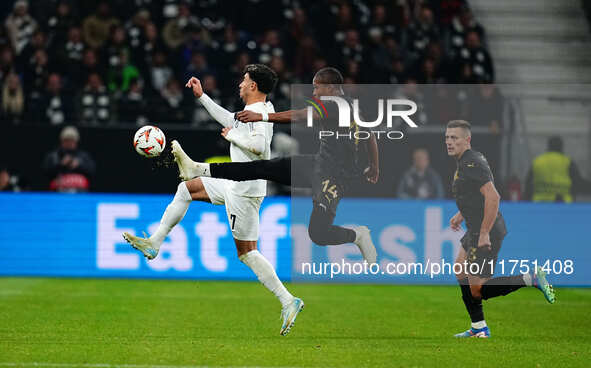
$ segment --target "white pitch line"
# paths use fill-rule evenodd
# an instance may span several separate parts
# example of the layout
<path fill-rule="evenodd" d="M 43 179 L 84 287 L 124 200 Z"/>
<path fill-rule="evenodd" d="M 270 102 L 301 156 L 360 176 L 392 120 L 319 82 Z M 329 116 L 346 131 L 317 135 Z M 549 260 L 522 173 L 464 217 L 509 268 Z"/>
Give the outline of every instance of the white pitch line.
<path fill-rule="evenodd" d="M 198 366 L 176 365 L 158 365 L 136 364 L 119 364 L 97 363 L 93 364 L 87 363 L 83 364 L 67 363 L 55 363 L 33 362 L 22 362 L 18 363 L 14 362 L 0 362 L 0 366 L 5 367 L 44 367 L 67 368 L 73 367 L 94 368 L 260 368 L 257 366 Z M 300 368 L 298 367 L 290 367 L 279 366 L 275 367 L 259 367 L 262 368 Z"/>

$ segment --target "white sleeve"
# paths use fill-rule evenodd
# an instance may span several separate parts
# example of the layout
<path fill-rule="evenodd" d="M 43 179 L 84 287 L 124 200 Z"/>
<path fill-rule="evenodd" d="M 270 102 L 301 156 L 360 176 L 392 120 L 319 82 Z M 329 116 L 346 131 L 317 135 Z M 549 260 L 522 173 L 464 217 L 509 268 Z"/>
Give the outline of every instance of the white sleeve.
<path fill-rule="evenodd" d="M 213 101 L 207 94 L 203 93 L 201 97 L 198 99 L 206 109 L 211 116 L 224 127 L 229 127 L 233 125 L 234 121 L 234 114 L 230 112 L 224 108 Z"/>
<path fill-rule="evenodd" d="M 237 145 L 242 148 L 247 150 L 257 155 L 261 155 L 265 150 L 267 144 L 266 139 L 266 135 L 258 129 L 258 131 L 254 129 L 249 132 L 251 133 L 246 133 L 237 129 L 230 129 L 228 133 L 225 138 L 229 141 Z"/>

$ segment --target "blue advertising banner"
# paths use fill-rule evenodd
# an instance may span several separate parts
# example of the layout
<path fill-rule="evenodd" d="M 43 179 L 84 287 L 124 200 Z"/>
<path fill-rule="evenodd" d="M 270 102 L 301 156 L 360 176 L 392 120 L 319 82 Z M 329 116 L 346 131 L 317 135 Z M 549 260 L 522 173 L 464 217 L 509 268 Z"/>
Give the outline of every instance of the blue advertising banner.
<path fill-rule="evenodd" d="M 454 269 L 454 262 L 461 246 L 460 240 L 465 231 L 453 232 L 449 225 L 449 219 L 458 211 L 453 201 L 413 201 L 378 199 L 345 199 L 339 204 L 335 224 L 350 227 L 365 225 L 369 227 L 377 250 L 379 267 L 363 267 L 360 251 L 355 245 L 319 246 L 313 244 L 307 233 L 307 223 L 312 204 L 310 198 L 292 198 L 292 233 L 294 245 L 292 280 L 297 281 L 318 282 L 331 280 L 341 282 L 447 284 L 455 283 L 455 274 L 460 271 L 459 266 Z M 508 233 L 503 242 L 498 261 L 494 270 L 496 276 L 527 273 L 540 265 L 549 275 L 549 280 L 558 285 L 591 285 L 591 244 L 584 232 L 591 222 L 591 204 L 519 203 L 503 203 L 500 208 L 507 223 Z"/>
<path fill-rule="evenodd" d="M 254 274 L 238 260 L 228 224 L 224 207 L 198 202 L 193 203 L 182 222 L 172 232 L 165 242 L 157 259 L 148 261 L 123 241 L 121 234 L 125 231 L 137 234 L 154 232 L 162 214 L 172 197 L 165 195 L 135 195 L 22 193 L 0 195 L 0 275 L 13 276 L 23 275 L 101 277 L 210 279 L 256 280 Z M 345 199 L 340 204 L 335 223 L 347 226 L 368 225 L 377 248 L 379 267 L 375 275 L 371 269 L 363 270 L 359 251 L 355 245 L 321 246 L 313 244 L 308 235 L 307 226 L 311 205 L 310 198 L 270 198 L 265 199 L 261 208 L 259 249 L 275 267 L 281 280 L 316 282 L 336 281 L 348 282 L 446 284 L 455 283 L 453 262 L 460 248 L 461 233 L 449 229 L 449 219 L 458 210 L 452 201 L 406 201 L 383 199 Z M 495 270 L 496 276 L 523 273 L 538 265 L 549 271 L 551 281 L 558 285 L 591 285 L 591 247 L 585 231 L 591 219 L 591 204 L 554 204 L 502 203 L 501 207 L 509 232 L 504 241 Z"/>
<path fill-rule="evenodd" d="M 120 277 L 256 280 L 251 270 L 239 261 L 228 224 L 225 207 L 198 202 L 192 203 L 184 219 L 169 235 L 156 259 L 149 261 L 123 241 L 121 234 L 126 231 L 138 235 L 145 231 L 152 234 L 156 229 L 161 216 L 172 197 L 165 195 L 39 194 L 0 194 L 0 275 L 80 276 L 99 277 Z M 280 278 L 289 281 L 291 273 L 291 251 L 289 233 L 289 201 L 285 199 L 268 198 L 263 201 L 260 214 L 260 236 L 259 249 L 275 267 Z"/>

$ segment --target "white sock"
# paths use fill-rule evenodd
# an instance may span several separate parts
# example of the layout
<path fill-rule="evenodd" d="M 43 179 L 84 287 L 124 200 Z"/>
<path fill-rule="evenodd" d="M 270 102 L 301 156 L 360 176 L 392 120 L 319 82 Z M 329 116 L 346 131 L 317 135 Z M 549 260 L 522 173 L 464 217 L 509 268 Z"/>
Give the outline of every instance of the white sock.
<path fill-rule="evenodd" d="M 488 326 L 487 325 L 485 321 L 486 320 L 481 320 L 483 321 L 473 322 L 471 323 L 471 327 L 475 329 L 481 329 Z"/>
<path fill-rule="evenodd" d="M 533 285 L 531 273 L 527 273 L 522 275 L 523 280 L 526 286 L 531 286 Z"/>
<path fill-rule="evenodd" d="M 161 219 L 160 224 L 154 234 L 150 238 L 155 248 L 159 249 L 160 246 L 173 227 L 179 223 L 185 215 L 192 200 L 191 195 L 188 190 L 185 183 L 181 182 L 177 187 L 177 191 L 171 203 L 167 207 Z"/>
<path fill-rule="evenodd" d="M 283 306 L 285 306 L 292 302 L 294 298 L 288 291 L 281 282 L 272 266 L 266 258 L 257 250 L 253 250 L 239 257 L 239 259 L 253 271 L 257 276 L 260 282 L 277 297 Z"/>
<path fill-rule="evenodd" d="M 197 176 L 211 177 L 210 166 L 210 164 L 208 163 L 195 162 L 195 168 L 197 171 L 199 175 Z"/>

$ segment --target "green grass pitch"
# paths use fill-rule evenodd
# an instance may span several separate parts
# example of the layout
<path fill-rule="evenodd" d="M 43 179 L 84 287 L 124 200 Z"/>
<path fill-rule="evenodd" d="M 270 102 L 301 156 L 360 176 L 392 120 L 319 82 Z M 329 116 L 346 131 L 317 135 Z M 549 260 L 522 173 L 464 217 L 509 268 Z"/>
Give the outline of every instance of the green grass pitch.
<path fill-rule="evenodd" d="M 0 278 L 0 367 L 42 367 L 133 368 L 220 367 L 224 366 L 245 367 L 461 367 L 563 367 L 572 366 L 589 367 L 591 359 L 591 289 L 557 288 L 557 304 L 549 305 L 537 290 L 529 288 L 485 302 L 485 315 L 492 332 L 492 339 L 454 339 L 452 335 L 469 327 L 469 320 L 456 287 L 316 284 L 287 284 L 290 291 L 304 299 L 306 306 L 288 337 L 280 337 L 280 305 L 262 285 L 254 282 L 215 282 L 24 278 Z"/>

